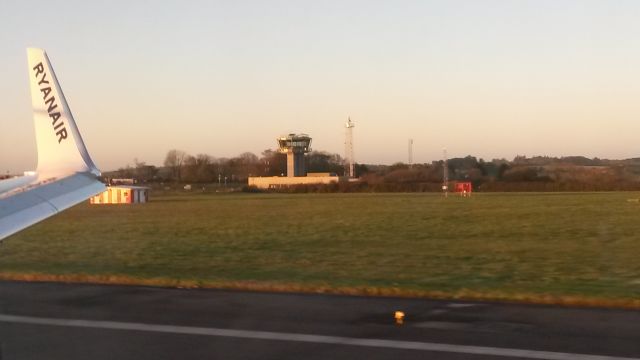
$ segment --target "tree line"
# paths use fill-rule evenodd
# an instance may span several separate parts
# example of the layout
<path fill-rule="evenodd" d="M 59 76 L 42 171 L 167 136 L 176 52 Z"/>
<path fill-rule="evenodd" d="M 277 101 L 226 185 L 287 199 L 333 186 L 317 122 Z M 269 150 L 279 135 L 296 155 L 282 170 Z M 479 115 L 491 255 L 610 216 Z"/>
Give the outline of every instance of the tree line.
<path fill-rule="evenodd" d="M 173 149 L 168 151 L 162 167 L 157 167 L 135 159 L 133 166 L 128 165 L 111 172 L 105 172 L 105 176 L 112 178 L 132 178 L 141 183 L 156 182 L 199 183 L 214 183 L 218 182 L 239 183 L 246 183 L 249 176 L 286 176 L 287 169 L 286 155 L 270 149 L 263 151 L 260 157 L 250 152 L 245 152 L 235 157 L 229 158 L 217 158 L 207 154 L 191 155 L 181 150 Z M 312 172 L 321 172 L 342 175 L 344 166 L 344 162 L 340 155 L 321 151 L 313 151 L 306 155 L 307 171 Z"/>
<path fill-rule="evenodd" d="M 471 156 L 452 158 L 447 161 L 450 188 L 457 181 L 472 182 L 475 191 L 588 191 L 615 190 L 640 190 L 640 158 L 623 160 L 591 159 L 579 156 L 565 157 L 534 157 L 516 156 L 513 160 L 495 159 L 488 161 Z M 163 166 L 158 167 L 134 160 L 134 166 L 127 166 L 104 174 L 111 178 L 134 178 L 140 183 L 219 183 L 246 184 L 249 176 L 286 176 L 286 155 L 270 149 L 263 151 L 260 156 L 247 152 L 231 158 L 218 158 L 205 154 L 190 155 L 180 150 L 174 149 L 167 152 Z M 296 192 L 371 191 L 389 192 L 402 191 L 441 191 L 445 163 L 441 160 L 428 163 L 409 165 L 401 162 L 390 165 L 370 164 L 358 164 L 355 169 L 360 182 L 329 185 L 307 185 L 280 190 Z M 344 160 L 340 155 L 323 151 L 314 151 L 306 155 L 307 172 L 321 172 L 344 175 Z"/>

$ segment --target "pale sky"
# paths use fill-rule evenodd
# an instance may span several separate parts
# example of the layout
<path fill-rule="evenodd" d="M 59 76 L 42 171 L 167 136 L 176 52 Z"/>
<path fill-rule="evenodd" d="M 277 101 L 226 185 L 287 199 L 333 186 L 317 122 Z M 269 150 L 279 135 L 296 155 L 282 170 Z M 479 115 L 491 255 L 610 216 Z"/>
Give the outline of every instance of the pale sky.
<path fill-rule="evenodd" d="M 450 157 L 472 155 L 486 159 L 541 155 L 558 156 L 579 155 L 614 159 L 640 157 L 640 1 L 603 0 L 401 1 L 33 1 L 1 0 L 0 9 L 0 173 L 29 171 L 37 166 L 26 62 L 26 48 L 32 46 L 46 49 L 90 153 L 101 170 L 110 170 L 139 160 L 160 166 L 169 148 L 224 157 L 276 147 L 275 137 L 291 132 L 310 134 L 314 149 L 344 154 L 344 122 L 349 115 L 355 122 L 354 136 L 356 161 L 363 163 L 407 162 L 407 138 L 414 138 L 414 163 L 437 161 L 446 146 Z"/>

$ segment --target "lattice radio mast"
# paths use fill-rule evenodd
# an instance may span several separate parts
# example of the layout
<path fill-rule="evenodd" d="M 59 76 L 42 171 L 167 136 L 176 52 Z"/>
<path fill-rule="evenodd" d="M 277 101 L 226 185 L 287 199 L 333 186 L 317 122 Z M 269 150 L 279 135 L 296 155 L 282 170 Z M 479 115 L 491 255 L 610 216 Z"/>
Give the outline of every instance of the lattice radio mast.
<path fill-rule="evenodd" d="M 355 162 L 354 157 L 353 134 L 353 128 L 356 126 L 349 116 L 348 121 L 345 125 L 345 176 L 348 176 L 350 178 L 355 178 Z"/>
<path fill-rule="evenodd" d="M 447 149 L 443 147 L 443 182 L 442 189 L 444 193 L 444 196 L 447 197 L 448 195 L 448 181 L 449 183 L 448 174 L 448 164 Z"/>
<path fill-rule="evenodd" d="M 409 168 L 412 168 L 413 164 L 413 139 L 409 138 L 411 139 L 408 139 L 408 162 Z"/>

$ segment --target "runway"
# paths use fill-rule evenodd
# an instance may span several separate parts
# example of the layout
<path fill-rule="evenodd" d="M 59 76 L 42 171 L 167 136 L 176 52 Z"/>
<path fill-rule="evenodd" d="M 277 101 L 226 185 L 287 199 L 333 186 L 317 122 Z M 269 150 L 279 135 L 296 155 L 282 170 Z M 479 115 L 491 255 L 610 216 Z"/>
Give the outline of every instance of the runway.
<path fill-rule="evenodd" d="M 487 303 L 469 303 L 410 299 L 237 292 L 227 291 L 171 289 L 125 286 L 103 286 L 42 283 L 0 282 L 0 359 L 319 359 L 571 359 L 602 360 L 640 359 L 640 312 L 604 309 L 579 309 Z M 396 309 L 406 313 L 405 324 L 396 325 L 393 316 Z"/>

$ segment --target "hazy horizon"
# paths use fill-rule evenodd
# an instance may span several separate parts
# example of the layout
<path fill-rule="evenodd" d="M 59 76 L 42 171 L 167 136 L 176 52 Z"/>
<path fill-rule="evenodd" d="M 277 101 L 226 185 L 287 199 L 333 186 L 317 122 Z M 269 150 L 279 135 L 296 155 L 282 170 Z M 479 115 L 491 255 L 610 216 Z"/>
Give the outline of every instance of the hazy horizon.
<path fill-rule="evenodd" d="M 151 1 L 96 3 L 70 0 L 63 3 L 7 1 L 0 3 L 0 105 L 2 110 L 0 139 L 0 174 L 34 169 L 37 163 L 27 76 L 26 47 L 41 47 L 47 51 L 88 148 L 97 165 L 106 172 L 133 163 L 133 159 L 160 166 L 168 150 L 176 148 L 193 155 L 203 153 L 218 157 L 234 157 L 247 150 L 256 154 L 276 147 L 276 136 L 292 132 L 310 134 L 313 148 L 343 155 L 344 123 L 349 115 L 355 123 L 354 136 L 356 162 L 388 164 L 407 161 L 407 139 L 414 138 L 413 163 L 429 163 L 442 157 L 442 147 L 448 148 L 449 157 L 512 158 L 516 155 L 621 159 L 640 157 L 635 147 L 640 111 L 640 42 L 640 2 L 632 1 L 464 1 L 337 1 L 315 2 L 277 1 L 201 2 Z"/>

